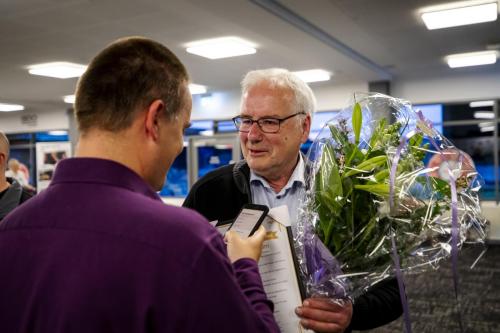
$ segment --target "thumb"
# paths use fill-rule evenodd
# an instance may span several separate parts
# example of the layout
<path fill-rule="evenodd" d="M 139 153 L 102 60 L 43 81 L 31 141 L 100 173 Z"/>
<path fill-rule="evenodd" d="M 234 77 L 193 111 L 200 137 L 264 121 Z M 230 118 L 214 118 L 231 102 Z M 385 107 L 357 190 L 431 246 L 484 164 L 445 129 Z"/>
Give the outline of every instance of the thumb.
<path fill-rule="evenodd" d="M 262 224 L 252 236 L 252 238 L 258 239 L 258 240 L 262 239 L 263 240 L 265 238 L 266 234 L 266 230 L 264 226 Z"/>

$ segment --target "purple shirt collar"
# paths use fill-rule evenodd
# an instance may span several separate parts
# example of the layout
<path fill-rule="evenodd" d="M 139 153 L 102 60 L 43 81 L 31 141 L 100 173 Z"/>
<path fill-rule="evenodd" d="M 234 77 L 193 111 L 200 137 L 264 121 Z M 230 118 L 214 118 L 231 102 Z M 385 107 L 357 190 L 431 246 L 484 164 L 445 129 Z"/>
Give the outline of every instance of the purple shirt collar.
<path fill-rule="evenodd" d="M 158 195 L 139 175 L 129 168 L 122 164 L 111 160 L 95 158 L 68 158 L 58 162 L 50 187 L 62 183 L 84 183 L 105 184 L 125 188 L 131 191 L 139 193 L 156 200 L 161 200 Z"/>

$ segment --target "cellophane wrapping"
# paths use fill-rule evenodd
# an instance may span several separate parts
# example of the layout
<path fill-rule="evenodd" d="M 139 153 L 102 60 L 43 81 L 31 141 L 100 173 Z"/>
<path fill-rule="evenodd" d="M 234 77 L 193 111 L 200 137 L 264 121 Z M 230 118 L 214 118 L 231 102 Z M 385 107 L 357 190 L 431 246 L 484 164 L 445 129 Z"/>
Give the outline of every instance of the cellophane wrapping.
<path fill-rule="evenodd" d="M 326 297 L 333 299 L 355 298 L 374 284 L 395 274 L 393 253 L 397 251 L 399 266 L 405 272 L 417 272 L 438 266 L 439 261 L 450 256 L 453 246 L 460 249 L 465 242 L 478 243 L 484 242 L 487 224 L 481 214 L 478 194 L 482 183 L 471 158 L 442 135 L 407 101 L 376 93 L 355 93 L 349 105 L 326 124 L 311 146 L 307 155 L 309 172 L 306 181 L 307 185 L 295 232 L 297 255 L 308 295 Z M 452 205 L 456 207 L 456 218 L 453 224 Z M 456 187 L 456 199 L 452 198 L 452 186 Z M 455 226 L 456 234 L 454 243 L 451 231 Z"/>

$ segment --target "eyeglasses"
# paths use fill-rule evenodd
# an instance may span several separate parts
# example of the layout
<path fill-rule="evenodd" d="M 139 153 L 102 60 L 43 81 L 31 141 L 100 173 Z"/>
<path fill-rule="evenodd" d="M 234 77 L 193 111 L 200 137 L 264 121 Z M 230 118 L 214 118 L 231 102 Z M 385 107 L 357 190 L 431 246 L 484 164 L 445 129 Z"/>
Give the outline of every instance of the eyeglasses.
<path fill-rule="evenodd" d="M 269 117 L 261 118 L 254 120 L 248 117 L 237 116 L 232 119 L 236 127 L 239 131 L 244 133 L 249 132 L 253 124 L 253 123 L 257 123 L 261 131 L 265 133 L 275 133 L 279 132 L 280 128 L 280 124 L 288 119 L 289 119 L 298 115 L 305 115 L 305 112 L 299 112 L 284 118 L 277 118 Z"/>

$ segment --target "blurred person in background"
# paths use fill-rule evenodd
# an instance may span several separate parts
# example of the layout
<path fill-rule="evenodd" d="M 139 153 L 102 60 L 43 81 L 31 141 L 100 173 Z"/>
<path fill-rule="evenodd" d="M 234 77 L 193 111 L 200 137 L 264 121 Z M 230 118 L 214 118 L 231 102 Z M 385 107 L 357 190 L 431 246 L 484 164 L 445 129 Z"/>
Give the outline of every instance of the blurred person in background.
<path fill-rule="evenodd" d="M 13 158 L 11 158 L 8 162 L 8 169 L 6 173 L 6 176 L 17 180 L 21 186 L 29 186 L 28 178 L 20 163 L 17 159 Z M 25 165 L 24 168 L 26 168 Z"/>
<path fill-rule="evenodd" d="M 9 173 L 6 169 L 9 156 L 10 147 L 8 139 L 4 133 L 0 131 L 0 221 L 10 212 L 15 208 L 33 196 L 30 192 L 23 187 L 15 178 L 8 177 Z"/>

